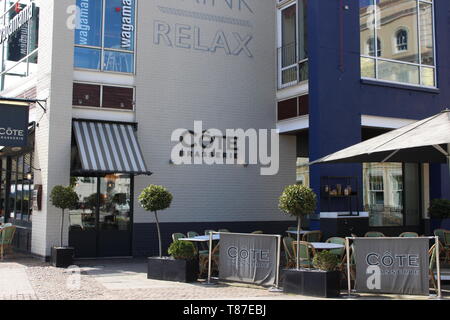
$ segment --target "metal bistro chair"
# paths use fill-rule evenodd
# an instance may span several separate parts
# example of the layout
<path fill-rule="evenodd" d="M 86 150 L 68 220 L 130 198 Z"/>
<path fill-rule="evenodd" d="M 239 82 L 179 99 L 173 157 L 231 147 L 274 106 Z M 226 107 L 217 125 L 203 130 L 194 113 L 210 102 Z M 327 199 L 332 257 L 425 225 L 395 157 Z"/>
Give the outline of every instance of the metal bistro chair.
<path fill-rule="evenodd" d="M 304 241 L 300 241 L 299 248 L 299 266 L 305 268 L 313 268 L 313 258 L 315 254 L 315 250 L 313 246 L 308 242 Z M 293 250 L 295 262 L 296 264 L 297 254 L 297 241 L 292 242 L 293 246 Z"/>
<path fill-rule="evenodd" d="M 289 236 L 285 236 L 287 237 L 283 237 L 283 245 L 285 254 L 286 262 L 286 267 L 288 268 L 292 268 L 296 266 L 295 257 L 293 250 L 293 238 Z"/>
<path fill-rule="evenodd" d="M 400 234 L 399 237 L 419 237 L 419 234 L 415 232 L 404 232 Z"/>
<path fill-rule="evenodd" d="M 330 252 L 336 255 L 342 263 L 342 260 L 345 254 L 345 247 L 346 242 L 345 238 L 339 237 L 332 237 L 328 239 L 327 238 L 326 243 L 328 243 L 339 244 L 344 246 L 343 248 L 332 249 L 328 250 Z"/>
<path fill-rule="evenodd" d="M 208 236 L 210 235 L 210 232 L 217 232 L 214 230 L 205 230 L 204 234 Z"/>
<path fill-rule="evenodd" d="M 443 263 L 447 263 L 449 261 L 450 257 L 450 231 L 445 231 L 444 234 L 444 238 L 443 249 L 445 256 L 445 262 Z"/>
<path fill-rule="evenodd" d="M 16 230 L 16 226 L 8 225 L 10 226 L 4 226 L 4 227 L 0 229 L 0 257 L 2 261 L 4 257 L 5 248 L 11 250 L 15 232 Z"/>
<path fill-rule="evenodd" d="M 172 240 L 175 241 L 176 241 L 181 238 L 187 238 L 185 237 L 187 236 L 182 233 L 173 233 L 172 236 Z"/>
<path fill-rule="evenodd" d="M 440 242 L 444 244 L 445 242 L 444 233 L 450 230 L 442 229 L 435 229 L 433 233 L 434 233 L 434 235 L 438 237 Z"/>
<path fill-rule="evenodd" d="M 322 232 L 318 230 L 314 230 L 316 231 L 309 231 L 303 234 L 302 239 L 303 241 L 308 242 L 320 242 L 322 238 Z"/>
<path fill-rule="evenodd" d="M 200 252 L 199 255 L 199 276 L 203 275 L 206 270 L 207 273 L 208 269 L 209 259 L 209 251 L 205 251 L 207 252 Z M 214 273 L 214 271 L 218 271 L 219 261 L 219 244 L 220 246 L 219 242 L 212 250 L 211 255 L 212 260 L 211 258 L 212 264 L 211 269 Z"/>
<path fill-rule="evenodd" d="M 297 227 L 293 226 L 289 226 L 291 227 L 288 227 L 287 231 L 297 231 Z M 293 239 L 297 238 L 296 237 L 296 235 L 288 232 L 288 236 L 292 238 Z"/>
<path fill-rule="evenodd" d="M 382 232 L 374 231 L 369 231 L 365 233 L 364 237 L 385 237 L 385 236 Z"/>
<path fill-rule="evenodd" d="M 429 276 L 432 283 L 436 291 L 437 289 L 437 285 L 434 273 L 434 270 L 436 266 L 436 244 L 433 244 L 431 248 L 430 248 L 428 252 L 429 258 Z"/>

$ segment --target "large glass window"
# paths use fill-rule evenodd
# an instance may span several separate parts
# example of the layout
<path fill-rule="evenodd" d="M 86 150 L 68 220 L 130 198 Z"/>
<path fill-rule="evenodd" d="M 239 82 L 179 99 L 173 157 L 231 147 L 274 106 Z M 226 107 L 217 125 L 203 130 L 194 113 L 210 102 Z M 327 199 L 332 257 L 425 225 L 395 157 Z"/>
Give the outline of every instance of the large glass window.
<path fill-rule="evenodd" d="M 127 73 L 134 73 L 135 24 L 135 0 L 77 0 L 78 12 L 75 33 L 75 46 L 74 67 L 76 68 Z"/>
<path fill-rule="evenodd" d="M 408 163 L 403 165 L 400 163 L 365 163 L 363 167 L 364 206 L 365 210 L 369 212 L 369 226 L 374 227 L 416 226 L 420 223 L 420 191 L 419 168 L 418 164 Z"/>
<path fill-rule="evenodd" d="M 366 78 L 371 78 L 386 81 L 431 87 L 436 87 L 434 49 L 433 2 L 429 0 L 360 0 L 360 32 L 361 54 L 361 77 Z"/>
<path fill-rule="evenodd" d="M 296 1 L 281 5 L 278 12 L 279 18 L 279 44 L 278 53 L 279 75 L 279 88 L 285 87 L 303 81 L 308 80 L 308 69 L 307 60 L 308 56 L 307 29 L 307 0 L 296 0 Z"/>
<path fill-rule="evenodd" d="M 37 51 L 38 47 L 39 23 L 39 4 L 41 0 L 24 0 L 18 1 L 4 0 L 0 2 L 0 26 L 13 31 L 11 35 L 1 43 L 0 56 L 2 62 L 0 70 L 0 91 L 14 86 L 25 78 L 35 73 L 37 69 L 38 55 Z"/>

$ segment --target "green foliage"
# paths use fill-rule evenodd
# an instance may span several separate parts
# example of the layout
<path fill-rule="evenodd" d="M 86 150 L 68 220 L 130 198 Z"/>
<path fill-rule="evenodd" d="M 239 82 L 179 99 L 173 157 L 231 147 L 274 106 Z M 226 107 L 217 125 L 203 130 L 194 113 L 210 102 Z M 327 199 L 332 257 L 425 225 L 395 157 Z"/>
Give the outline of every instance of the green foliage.
<path fill-rule="evenodd" d="M 195 255 L 195 248 L 192 242 L 177 240 L 176 240 L 169 246 L 168 251 L 169 254 L 176 259 L 190 260 L 194 259 Z"/>
<path fill-rule="evenodd" d="M 50 199 L 53 205 L 58 208 L 65 210 L 66 209 L 71 209 L 75 208 L 79 200 L 79 198 L 77 194 L 73 189 L 71 186 L 65 187 L 66 186 L 62 186 L 58 185 L 60 186 L 55 186 L 52 190 L 50 195 Z"/>
<path fill-rule="evenodd" d="M 314 213 L 317 204 L 316 195 L 310 188 L 303 185 L 290 185 L 285 188 L 282 194 L 279 199 L 279 209 L 288 214 L 296 217 L 300 217 L 305 216 L 309 214 Z"/>
<path fill-rule="evenodd" d="M 171 193 L 167 189 L 162 186 L 154 185 L 150 185 L 144 189 L 140 195 L 138 199 L 141 206 L 147 211 L 152 211 L 154 212 L 166 209 L 170 207 L 173 197 Z"/>
<path fill-rule="evenodd" d="M 442 199 L 433 199 L 431 202 L 429 209 L 429 213 L 431 218 L 438 219 L 443 219 L 450 218 L 450 200 Z"/>
<path fill-rule="evenodd" d="M 325 271 L 332 271 L 336 270 L 339 263 L 339 258 L 334 254 L 329 251 L 325 250 L 320 252 L 316 253 L 313 259 L 313 266 L 318 269 Z"/>

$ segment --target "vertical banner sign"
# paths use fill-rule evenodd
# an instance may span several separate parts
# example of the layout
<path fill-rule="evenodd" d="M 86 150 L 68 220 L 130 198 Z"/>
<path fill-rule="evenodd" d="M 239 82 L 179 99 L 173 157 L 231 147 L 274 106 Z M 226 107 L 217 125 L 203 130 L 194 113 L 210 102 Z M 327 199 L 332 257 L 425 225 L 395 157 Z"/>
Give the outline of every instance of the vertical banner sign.
<path fill-rule="evenodd" d="M 358 238 L 354 240 L 356 269 L 356 278 L 355 287 L 357 292 L 372 293 L 390 293 L 416 295 L 429 295 L 429 279 L 428 260 L 429 238 L 408 238 L 364 239 Z"/>
<path fill-rule="evenodd" d="M 25 105 L 21 104 L 17 105 L 13 104 L 4 104 L 0 103 L 0 146 L 11 147 L 23 147 L 27 145 L 28 127 L 29 108 L 28 104 Z"/>
<path fill-rule="evenodd" d="M 219 278 L 223 280 L 235 281 L 261 285 L 272 285 L 276 282 L 277 266 L 277 237 L 250 235 L 242 235 L 230 233 L 221 233 L 220 237 Z"/>

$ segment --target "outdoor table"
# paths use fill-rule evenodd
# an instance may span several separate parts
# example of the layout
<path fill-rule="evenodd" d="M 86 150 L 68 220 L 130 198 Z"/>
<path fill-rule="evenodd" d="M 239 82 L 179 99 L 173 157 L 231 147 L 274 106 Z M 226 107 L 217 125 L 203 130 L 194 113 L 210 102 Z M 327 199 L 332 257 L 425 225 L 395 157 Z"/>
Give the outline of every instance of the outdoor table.
<path fill-rule="evenodd" d="M 297 235 L 298 233 L 298 231 L 296 230 L 289 230 L 285 232 L 293 234 Z M 308 232 L 311 232 L 307 230 L 300 230 L 300 235 L 302 235 Z"/>
<path fill-rule="evenodd" d="M 332 243 L 320 242 L 310 242 L 311 245 L 317 250 L 327 250 L 336 249 L 340 249 L 345 247 L 344 245 Z"/>
<path fill-rule="evenodd" d="M 210 240 L 210 236 L 208 235 L 202 235 L 200 236 L 191 237 L 183 238 L 179 238 L 178 240 L 186 241 L 199 242 L 206 242 Z M 220 240 L 220 234 L 214 234 L 213 233 L 212 238 L 213 241 Z"/>

